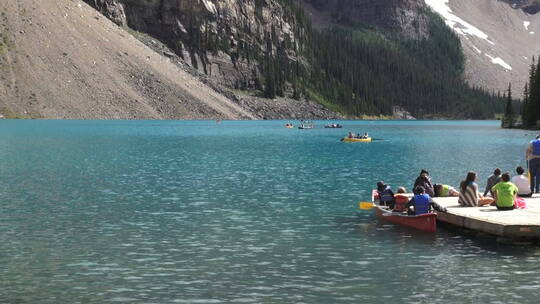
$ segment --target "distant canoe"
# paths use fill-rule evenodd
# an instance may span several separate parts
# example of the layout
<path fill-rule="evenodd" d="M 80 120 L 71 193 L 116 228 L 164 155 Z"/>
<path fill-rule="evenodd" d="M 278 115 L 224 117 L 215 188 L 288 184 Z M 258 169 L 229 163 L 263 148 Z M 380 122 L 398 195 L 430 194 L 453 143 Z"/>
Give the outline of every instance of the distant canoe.
<path fill-rule="evenodd" d="M 339 124 L 329 124 L 324 126 L 326 127 L 324 128 L 342 128 L 343 126 Z"/>
<path fill-rule="evenodd" d="M 299 129 L 314 129 L 315 126 L 314 125 L 311 121 L 303 121 L 298 128 Z"/>
<path fill-rule="evenodd" d="M 371 137 L 365 138 L 352 138 L 346 137 L 341 140 L 344 142 L 371 142 L 372 140 L 372 138 Z"/>

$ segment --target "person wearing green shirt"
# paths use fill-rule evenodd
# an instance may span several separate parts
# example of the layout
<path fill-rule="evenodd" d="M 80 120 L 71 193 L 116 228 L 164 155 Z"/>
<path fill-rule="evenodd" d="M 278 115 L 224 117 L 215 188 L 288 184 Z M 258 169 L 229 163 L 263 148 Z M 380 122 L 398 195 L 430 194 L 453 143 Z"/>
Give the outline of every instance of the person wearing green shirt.
<path fill-rule="evenodd" d="M 435 197 L 447 197 L 451 196 L 451 197 L 455 196 L 459 196 L 460 193 L 454 188 L 448 185 L 444 184 L 434 184 L 434 187 Z"/>
<path fill-rule="evenodd" d="M 514 209 L 514 201 L 517 195 L 518 191 L 517 186 L 510 182 L 510 174 L 506 172 L 501 177 L 502 181 L 493 186 L 492 189 L 495 198 L 496 204 L 498 210 L 510 210 Z"/>

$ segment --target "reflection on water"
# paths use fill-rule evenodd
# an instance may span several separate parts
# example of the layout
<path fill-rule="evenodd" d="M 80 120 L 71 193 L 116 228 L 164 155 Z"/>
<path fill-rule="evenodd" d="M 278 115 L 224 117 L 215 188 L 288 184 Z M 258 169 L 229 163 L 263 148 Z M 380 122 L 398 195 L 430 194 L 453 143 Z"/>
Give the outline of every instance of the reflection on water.
<path fill-rule="evenodd" d="M 0 303 L 92 303 L 115 302 L 144 303 L 287 303 L 432 302 L 451 303 L 472 302 L 517 303 L 533 302 L 540 282 L 538 275 L 539 248 L 508 247 L 450 230 L 441 229 L 435 234 L 426 234 L 378 221 L 370 212 L 356 211 L 358 201 L 368 199 L 375 181 L 382 179 L 392 185 L 410 187 L 420 168 L 428 168 L 435 181 L 456 185 L 468 170 L 478 170 L 481 187 L 495 165 L 508 172 L 522 163 L 523 150 L 529 137 L 525 131 L 500 130 L 495 122 L 342 122 L 344 129 L 289 130 L 282 127 L 283 122 L 184 122 L 0 121 Z M 367 144 L 345 144 L 338 140 L 348 131 L 369 133 L 382 140 Z"/>

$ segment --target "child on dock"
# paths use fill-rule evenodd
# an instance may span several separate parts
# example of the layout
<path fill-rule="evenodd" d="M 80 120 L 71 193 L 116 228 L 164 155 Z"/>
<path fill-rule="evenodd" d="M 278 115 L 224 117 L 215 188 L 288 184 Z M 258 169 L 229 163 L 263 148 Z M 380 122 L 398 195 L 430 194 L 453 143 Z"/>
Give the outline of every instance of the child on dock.
<path fill-rule="evenodd" d="M 524 169 L 520 166 L 516 168 L 516 173 L 519 174 L 513 177 L 512 176 L 511 182 L 518 187 L 518 196 L 521 197 L 530 197 L 532 196 L 532 192 L 530 188 L 530 183 L 528 177 L 524 175 Z"/>
<path fill-rule="evenodd" d="M 497 168 L 496 168 L 491 176 L 488 177 L 486 188 L 484 194 L 485 197 L 488 193 L 488 192 L 492 194 L 490 195 L 493 195 L 493 192 L 491 190 L 492 187 L 501 181 L 501 169 Z"/>
<path fill-rule="evenodd" d="M 492 190 L 494 194 L 496 205 L 498 210 L 514 210 L 514 202 L 516 198 L 518 192 L 518 188 L 514 184 L 510 182 L 510 173 L 504 173 L 501 177 L 502 181 L 493 186 Z"/>
<path fill-rule="evenodd" d="M 485 197 L 480 194 L 478 190 L 478 186 L 475 182 L 477 176 L 475 172 L 470 171 L 467 175 L 465 180 L 462 181 L 460 185 L 460 192 L 458 202 L 460 206 L 465 207 L 475 207 L 480 206 L 489 205 L 494 202 L 494 199 L 489 197 Z"/>

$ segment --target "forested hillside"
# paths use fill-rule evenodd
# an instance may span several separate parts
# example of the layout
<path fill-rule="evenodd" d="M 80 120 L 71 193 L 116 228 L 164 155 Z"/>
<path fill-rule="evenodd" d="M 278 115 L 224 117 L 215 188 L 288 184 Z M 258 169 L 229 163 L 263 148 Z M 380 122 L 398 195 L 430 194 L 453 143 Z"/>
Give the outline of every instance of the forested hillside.
<path fill-rule="evenodd" d="M 478 88 L 471 88 L 462 80 L 464 60 L 459 40 L 437 15 L 427 12 L 430 18 L 428 38 L 415 40 L 362 25 L 352 24 L 319 31 L 311 28 L 310 22 L 299 8 L 290 0 L 281 0 L 305 31 L 305 35 L 298 35 L 302 47 L 301 54 L 309 64 L 303 65 L 296 62 L 292 65 L 277 54 L 266 54 L 264 60 L 265 96 L 283 95 L 289 83 L 293 83 L 293 95 L 298 98 L 300 91 L 308 97 L 352 115 L 367 114 L 391 114 L 393 106 L 402 106 L 415 116 L 422 117 L 444 116 L 470 118 L 491 118 L 494 114 L 503 112 L 503 100 L 494 93 Z"/>

